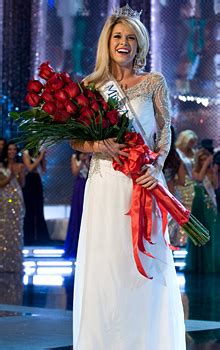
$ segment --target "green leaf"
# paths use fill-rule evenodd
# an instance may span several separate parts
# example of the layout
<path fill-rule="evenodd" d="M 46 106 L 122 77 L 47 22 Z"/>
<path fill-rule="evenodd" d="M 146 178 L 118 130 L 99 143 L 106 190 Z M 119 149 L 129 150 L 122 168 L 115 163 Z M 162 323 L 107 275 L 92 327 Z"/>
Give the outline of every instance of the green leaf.
<path fill-rule="evenodd" d="M 111 110 L 119 108 L 118 107 L 118 100 L 115 98 L 109 97 L 108 100 L 108 105 L 109 105 Z"/>

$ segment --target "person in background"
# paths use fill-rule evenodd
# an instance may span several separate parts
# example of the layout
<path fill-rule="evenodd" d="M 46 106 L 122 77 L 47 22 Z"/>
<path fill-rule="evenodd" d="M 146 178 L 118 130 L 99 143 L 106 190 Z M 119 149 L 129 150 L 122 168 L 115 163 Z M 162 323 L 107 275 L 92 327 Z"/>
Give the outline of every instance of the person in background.
<path fill-rule="evenodd" d="M 0 137 L 0 163 L 2 163 L 2 156 L 3 150 L 6 144 L 6 140 L 4 138 Z"/>
<path fill-rule="evenodd" d="M 16 158 L 17 154 L 17 145 L 12 141 L 11 141 L 3 147 L 3 161 L 0 165 L 0 211 L 1 215 L 0 226 L 0 272 L 22 272 L 22 259 L 23 237 L 23 228 L 24 206 L 22 191 L 21 189 L 24 184 L 24 168 L 23 164 L 17 162 Z"/>
<path fill-rule="evenodd" d="M 186 264 L 185 271 L 201 274 L 220 272 L 220 271 L 216 271 L 216 263 L 220 258 L 219 252 L 215 253 L 215 245 L 220 239 L 219 234 L 216 230 L 217 208 L 215 189 L 217 186 L 217 166 L 213 164 L 213 156 L 205 149 L 201 149 L 196 153 L 195 164 L 192 173 L 195 184 L 195 193 L 192 205 L 191 213 L 210 231 L 210 241 L 204 246 L 197 248 L 189 239 L 187 247 L 188 253 L 186 259 Z"/>
<path fill-rule="evenodd" d="M 202 139 L 201 142 L 201 148 L 208 150 L 210 154 L 213 154 L 214 152 L 213 140 L 211 139 Z"/>
<path fill-rule="evenodd" d="M 33 150 L 24 150 L 23 155 L 23 162 L 25 166 L 26 170 L 25 185 L 23 191 L 25 205 L 24 230 L 24 245 L 46 245 L 49 241 L 49 235 L 47 225 L 44 216 L 44 208 L 43 189 L 40 172 L 41 173 L 46 171 L 46 167 L 45 150 L 42 150 L 39 154 L 35 156 Z"/>
<path fill-rule="evenodd" d="M 198 138 L 194 131 L 190 130 L 183 130 L 178 136 L 175 145 L 180 158 L 184 165 L 185 171 L 185 182 L 184 186 L 177 185 L 177 190 L 180 195 L 180 201 L 187 209 L 191 210 L 192 203 L 194 195 L 194 181 L 192 177 L 192 169 L 194 164 L 195 158 L 195 148 L 197 144 Z M 187 242 L 187 236 L 184 230 L 181 227 L 179 230 L 179 236 L 176 240 L 176 244 L 181 247 L 185 247 Z"/>
<path fill-rule="evenodd" d="M 177 189 L 177 185 L 180 186 L 185 186 L 185 177 L 186 173 L 184 165 L 175 147 L 175 143 L 176 139 L 174 127 L 171 124 L 171 145 L 169 153 L 166 159 L 164 164 L 163 171 L 167 185 L 169 190 L 176 198 L 180 199 L 180 195 Z M 171 245 L 174 246 L 179 246 L 179 232 L 180 228 L 177 222 L 171 217 L 169 217 L 169 222 L 168 226 Z"/>
<path fill-rule="evenodd" d="M 217 206 L 217 213 L 216 232 L 216 239 L 214 248 L 215 250 L 215 256 L 218 256 L 220 251 L 220 239 L 218 239 L 220 232 L 220 150 L 217 150 L 213 155 L 213 164 L 216 168 L 217 180 L 217 185 L 215 189 L 216 200 Z M 220 272 L 220 259 L 216 259 L 215 264 L 215 268 L 217 272 Z"/>
<path fill-rule="evenodd" d="M 74 184 L 72 198 L 70 215 L 67 233 L 64 249 L 66 258 L 71 258 L 75 259 L 77 254 L 77 250 L 81 221 L 83 206 L 84 193 L 86 182 L 88 176 L 90 160 L 91 156 L 89 154 L 76 151 L 72 156 L 71 161 L 71 169 L 73 174 L 76 178 Z"/>
<path fill-rule="evenodd" d="M 220 152 L 218 149 L 218 151 L 214 153 L 213 158 L 213 162 L 217 167 L 218 171 L 217 172 L 218 177 L 217 178 L 217 186 L 215 191 L 216 195 L 217 207 L 218 212 L 220 215 Z"/>

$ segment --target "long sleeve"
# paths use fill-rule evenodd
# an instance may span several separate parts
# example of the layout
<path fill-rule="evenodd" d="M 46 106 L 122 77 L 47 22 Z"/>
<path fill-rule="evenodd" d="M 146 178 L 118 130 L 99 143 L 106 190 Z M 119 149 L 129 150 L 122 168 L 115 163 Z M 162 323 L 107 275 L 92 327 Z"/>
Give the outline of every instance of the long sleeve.
<path fill-rule="evenodd" d="M 161 74 L 157 74 L 157 78 L 156 85 L 153 95 L 153 101 L 157 126 L 156 148 L 155 151 L 160 153 L 158 160 L 158 164 L 162 167 L 169 152 L 171 140 L 171 133 L 170 126 L 171 122 L 170 111 L 170 104 L 167 87 L 165 79 Z"/>

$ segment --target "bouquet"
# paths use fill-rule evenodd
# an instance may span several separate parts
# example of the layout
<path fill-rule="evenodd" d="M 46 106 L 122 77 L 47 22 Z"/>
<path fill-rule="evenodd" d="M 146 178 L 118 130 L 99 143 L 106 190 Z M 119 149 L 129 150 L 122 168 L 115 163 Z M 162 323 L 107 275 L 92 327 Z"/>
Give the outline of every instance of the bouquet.
<path fill-rule="evenodd" d="M 56 73 L 47 61 L 39 66 L 39 77 L 45 81 L 35 80 L 30 80 L 27 87 L 28 91 L 25 100 L 32 108 L 26 111 L 20 112 L 11 112 L 10 115 L 14 120 L 19 122 L 19 130 L 23 133 L 19 142 L 24 142 L 27 149 L 34 148 L 37 152 L 40 146 L 45 143 L 48 147 L 64 140 L 69 140 L 78 139 L 84 141 L 95 141 L 115 137 L 120 141 L 129 124 L 129 120 L 125 113 L 120 113 L 118 106 L 118 101 L 110 97 L 107 103 L 100 93 L 91 85 L 86 87 L 81 83 L 73 81 L 67 73 Z"/>
<path fill-rule="evenodd" d="M 126 143 L 126 148 L 122 150 L 127 153 L 128 157 L 119 155 L 120 163 L 113 160 L 114 169 L 130 176 L 133 181 L 133 189 L 131 209 L 129 213 L 131 217 L 133 246 L 134 255 L 137 267 L 141 274 L 148 277 L 142 266 L 138 253 L 140 251 L 148 256 L 154 257 L 145 250 L 144 239 L 153 245 L 151 238 L 152 220 L 153 198 L 155 199 L 162 215 L 163 234 L 167 226 L 167 212 L 171 215 L 184 229 L 195 245 L 204 245 L 209 239 L 209 234 L 205 227 L 160 183 L 151 192 L 134 181 L 141 175 L 144 166 L 154 163 L 159 154 L 153 152 L 145 145 L 141 135 L 129 130 L 129 120 L 125 112 L 121 111 L 117 100 L 110 98 L 106 102 L 102 95 L 91 85 L 86 87 L 81 83 L 73 81 L 67 73 L 56 73 L 47 61 L 39 66 L 39 75 L 45 82 L 38 80 L 32 80 L 28 83 L 26 101 L 33 108 L 23 112 L 11 112 L 10 114 L 18 124 L 23 134 L 22 139 L 25 143 L 27 148 L 38 148 L 46 142 L 47 147 L 62 141 L 77 139 L 84 141 L 93 141 L 102 140 L 112 137 L 116 137 L 118 142 Z"/>
<path fill-rule="evenodd" d="M 182 226 L 185 231 L 194 244 L 200 246 L 205 244 L 209 239 L 209 233 L 207 229 L 165 188 L 162 184 L 158 183 L 156 187 L 150 191 L 134 182 L 140 175 L 144 166 L 154 163 L 158 156 L 158 154 L 151 151 L 144 143 L 144 141 L 141 135 L 133 132 L 126 132 L 124 139 L 124 143 L 128 146 L 122 149 L 128 154 L 128 158 L 119 154 L 120 164 L 113 159 L 113 165 L 114 169 L 122 172 L 126 175 L 130 175 L 133 181 L 133 187 L 131 208 L 128 214 L 131 215 L 133 249 L 135 261 L 139 271 L 142 275 L 149 278 L 142 265 L 138 252 L 140 251 L 144 254 L 153 258 L 154 258 L 151 254 L 146 251 L 144 244 L 144 239 L 150 243 L 154 244 L 151 240 L 152 220 L 153 198 L 155 199 L 160 210 L 162 218 L 163 233 L 164 235 L 167 225 L 167 213 L 169 213 L 180 226 Z"/>

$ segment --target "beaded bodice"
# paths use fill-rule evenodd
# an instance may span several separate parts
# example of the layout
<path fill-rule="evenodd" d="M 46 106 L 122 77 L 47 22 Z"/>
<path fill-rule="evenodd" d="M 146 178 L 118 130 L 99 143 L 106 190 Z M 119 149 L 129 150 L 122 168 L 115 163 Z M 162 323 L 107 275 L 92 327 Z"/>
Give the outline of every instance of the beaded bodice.
<path fill-rule="evenodd" d="M 138 122 L 134 118 L 132 122 L 134 129 L 142 133 L 143 136 L 147 145 L 153 150 L 157 152 L 159 151 L 164 154 L 164 160 L 169 152 L 171 138 L 170 125 L 170 117 L 168 91 L 164 77 L 159 73 L 154 73 L 146 74 L 146 78 L 134 86 L 124 91 L 124 93 L 128 99 L 133 110 L 138 120 Z M 138 124 L 142 127 L 143 133 L 139 128 Z"/>

